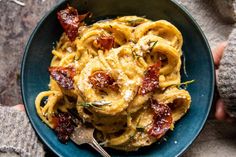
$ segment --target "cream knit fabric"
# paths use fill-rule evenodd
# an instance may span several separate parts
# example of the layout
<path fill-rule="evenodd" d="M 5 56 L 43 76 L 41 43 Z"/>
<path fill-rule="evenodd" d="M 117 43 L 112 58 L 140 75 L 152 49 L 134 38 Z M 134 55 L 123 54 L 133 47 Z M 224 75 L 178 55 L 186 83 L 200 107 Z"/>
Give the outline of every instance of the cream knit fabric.
<path fill-rule="evenodd" d="M 229 37 L 228 44 L 225 51 L 222 59 L 220 62 L 219 72 L 218 79 L 218 87 L 219 93 L 221 97 L 225 103 L 225 106 L 228 112 L 232 117 L 236 117 L 236 29 L 234 29 L 230 35 Z"/>
<path fill-rule="evenodd" d="M 235 0 L 214 0 L 215 5 L 218 11 L 221 15 L 223 20 L 227 22 L 234 23 L 235 23 L 236 19 L 236 14 L 235 9 L 236 11 L 236 5 Z"/>
<path fill-rule="evenodd" d="M 216 5 L 213 0 L 177 0 L 179 3 L 186 7 L 188 11 L 189 11 L 196 21 L 200 26 L 206 36 L 211 47 L 212 48 L 213 48 L 220 42 L 225 41 L 227 40 L 229 35 L 233 28 L 233 25 L 228 23 L 223 20 L 222 16 L 226 16 L 221 14 L 220 15 L 218 7 L 216 7 Z M 222 1 L 231 1 L 229 0 L 219 0 Z M 223 9 L 225 8 L 220 8 Z M 226 7 L 225 10 L 227 9 Z"/>
<path fill-rule="evenodd" d="M 29 122 L 29 121 L 24 112 L 18 111 L 10 107 L 4 107 L 0 106 L 0 121 L 1 119 L 0 126 L 0 152 L 4 152 L 13 153 L 17 154 L 23 157 L 43 157 L 44 155 L 42 144 L 40 144 L 34 131 Z M 0 157 L 1 156 L 5 155 L 3 154 L 0 153 Z"/>

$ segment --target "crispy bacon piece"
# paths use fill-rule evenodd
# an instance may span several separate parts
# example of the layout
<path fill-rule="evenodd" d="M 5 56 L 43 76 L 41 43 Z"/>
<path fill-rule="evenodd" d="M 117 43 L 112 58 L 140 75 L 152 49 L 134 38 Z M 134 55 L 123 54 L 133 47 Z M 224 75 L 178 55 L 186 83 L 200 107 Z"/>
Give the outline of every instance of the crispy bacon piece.
<path fill-rule="evenodd" d="M 56 114 L 53 120 L 54 128 L 55 131 L 59 140 L 63 143 L 66 143 L 69 139 L 70 136 L 73 132 L 76 126 L 75 122 L 74 117 L 72 117 L 69 113 L 63 112 L 65 113 L 60 113 Z"/>
<path fill-rule="evenodd" d="M 76 9 L 72 7 L 68 6 L 67 8 L 58 12 L 57 13 L 57 17 L 60 23 L 68 37 L 71 41 L 74 41 L 78 33 L 78 29 L 81 23 L 86 17 L 90 15 L 90 13 L 82 14 L 84 15 L 79 15 L 77 9 Z"/>
<path fill-rule="evenodd" d="M 149 92 L 151 92 L 155 90 L 155 89 L 159 87 L 159 73 L 161 65 L 161 61 L 158 61 L 156 64 L 149 66 L 145 73 L 143 81 L 141 86 L 139 90 L 139 94 L 144 95 Z"/>
<path fill-rule="evenodd" d="M 109 50 L 113 47 L 114 43 L 114 37 L 112 36 L 100 36 L 102 37 L 98 37 L 95 41 L 96 44 L 98 48 L 102 49 L 103 50 Z"/>
<path fill-rule="evenodd" d="M 112 88 L 112 89 L 116 88 L 116 84 L 114 79 L 109 75 L 110 74 L 104 71 L 98 71 L 94 72 L 90 77 L 89 75 L 89 79 L 90 83 L 94 86 L 93 87 L 99 90 L 101 90 L 105 88 Z"/>
<path fill-rule="evenodd" d="M 75 75 L 75 69 L 72 67 L 49 67 L 48 69 L 52 78 L 62 87 L 66 89 L 74 89 L 73 85 L 74 81 L 73 78 Z"/>
<path fill-rule="evenodd" d="M 151 103 L 151 107 L 154 112 L 154 116 L 153 118 L 154 122 L 152 128 L 151 127 L 148 131 L 149 135 L 153 136 L 159 139 L 162 136 L 170 129 L 173 119 L 172 121 L 172 114 L 171 110 L 168 106 L 168 105 L 158 103 L 156 100 L 151 99 L 150 101 Z"/>

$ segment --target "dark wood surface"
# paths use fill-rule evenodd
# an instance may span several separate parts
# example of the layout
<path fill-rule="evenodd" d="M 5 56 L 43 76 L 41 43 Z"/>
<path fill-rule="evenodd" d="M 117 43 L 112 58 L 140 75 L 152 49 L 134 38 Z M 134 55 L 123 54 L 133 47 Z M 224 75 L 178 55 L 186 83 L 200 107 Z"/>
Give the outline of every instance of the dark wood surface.
<path fill-rule="evenodd" d="M 19 81 L 20 65 L 24 50 L 25 45 L 30 35 L 37 23 L 44 14 L 57 3 L 61 0 L 22 0 L 26 5 L 23 7 L 14 3 L 9 0 L 2 0 L 0 3 L 0 69 L 0 104 L 11 106 L 22 102 L 20 92 Z M 222 156 L 227 157 L 236 156 L 236 125 L 215 121 L 212 113 L 215 111 L 213 106 L 211 113 L 203 130 L 197 139 L 183 155 L 185 157 L 200 157 L 213 157 Z M 47 156 L 53 156 L 53 153 L 52 153 L 46 149 L 47 153 Z"/>

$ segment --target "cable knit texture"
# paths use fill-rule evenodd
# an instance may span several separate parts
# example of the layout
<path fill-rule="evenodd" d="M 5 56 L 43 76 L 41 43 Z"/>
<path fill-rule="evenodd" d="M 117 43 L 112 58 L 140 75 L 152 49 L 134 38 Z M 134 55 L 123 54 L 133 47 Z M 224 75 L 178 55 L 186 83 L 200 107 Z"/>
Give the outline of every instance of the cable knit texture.
<path fill-rule="evenodd" d="M 233 25 L 231 24 L 226 23 L 222 18 L 223 15 L 219 15 L 219 9 L 227 10 L 227 8 L 224 8 L 216 5 L 213 0 L 177 0 L 179 3 L 186 7 L 191 14 L 200 26 L 201 28 L 205 34 L 210 44 L 211 48 L 215 47 L 219 42 L 225 41 L 227 40 L 229 35 L 233 28 Z M 221 0 L 224 1 L 229 1 L 227 0 Z"/>
<path fill-rule="evenodd" d="M 235 13 L 236 5 L 235 0 L 214 0 L 214 2 L 216 6 L 218 9 L 218 11 L 221 15 L 223 20 L 227 22 L 234 23 L 236 19 L 236 11 Z"/>
<path fill-rule="evenodd" d="M 18 111 L 14 109 L 13 108 L 0 106 L 0 117 L 1 121 L 0 126 L 0 152 L 16 153 L 17 154 L 23 157 L 43 157 L 44 155 L 42 144 L 39 143 L 37 137 L 28 120 L 24 112 Z"/>
<path fill-rule="evenodd" d="M 226 105 L 227 112 L 233 117 L 236 117 L 236 29 L 234 29 L 229 37 L 228 44 L 225 51 L 222 59 L 220 63 L 218 79 L 218 89 L 221 97 L 224 101 Z"/>

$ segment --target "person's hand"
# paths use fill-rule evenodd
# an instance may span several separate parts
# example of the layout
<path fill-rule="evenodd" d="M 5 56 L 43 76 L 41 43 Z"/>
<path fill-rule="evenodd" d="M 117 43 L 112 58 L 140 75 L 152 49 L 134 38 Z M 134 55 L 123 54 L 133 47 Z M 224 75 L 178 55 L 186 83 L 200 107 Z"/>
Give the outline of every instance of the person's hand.
<path fill-rule="evenodd" d="M 20 111 L 25 111 L 24 105 L 22 104 L 18 104 L 12 107 L 13 108 Z"/>
<path fill-rule="evenodd" d="M 225 109 L 225 106 L 223 100 L 220 98 L 219 97 L 216 103 L 216 108 L 215 115 L 216 119 L 223 121 L 229 121 L 229 122 L 233 121 L 233 117 L 232 119 L 227 113 Z M 219 44 L 218 45 L 213 51 L 213 56 L 215 67 L 216 78 L 216 82 L 218 82 L 218 72 L 219 64 L 223 54 L 225 48 L 227 44 L 227 42 L 223 42 Z"/>

